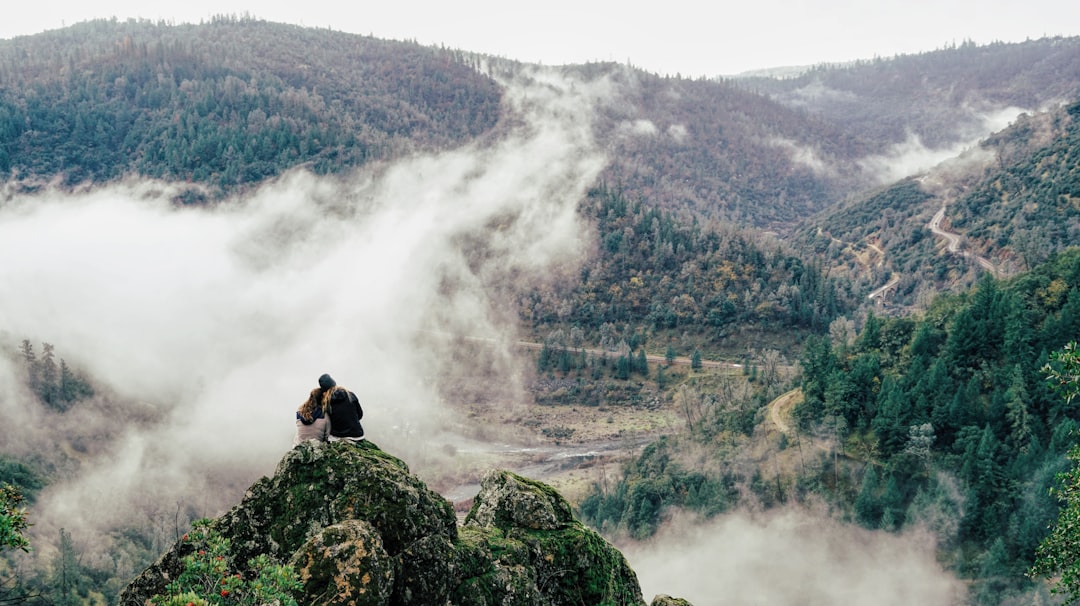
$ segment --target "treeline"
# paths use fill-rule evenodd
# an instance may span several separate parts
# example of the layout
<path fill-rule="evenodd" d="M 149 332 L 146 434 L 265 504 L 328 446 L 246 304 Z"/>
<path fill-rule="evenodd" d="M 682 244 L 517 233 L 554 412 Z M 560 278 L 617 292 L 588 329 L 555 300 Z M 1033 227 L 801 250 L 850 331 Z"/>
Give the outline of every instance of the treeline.
<path fill-rule="evenodd" d="M 38 356 L 29 340 L 23 340 L 19 348 L 26 375 L 26 386 L 48 407 L 61 412 L 66 410 L 79 400 L 94 395 L 94 390 L 86 378 L 72 369 L 62 357 L 57 361 L 54 346 L 48 343 L 42 343 L 42 354 Z"/>
<path fill-rule="evenodd" d="M 471 67 L 462 53 L 327 31 L 267 23 L 253 19 L 221 18 L 203 26 L 171 26 L 143 21 L 97 21 L 0 43 L 0 176 L 26 178 L 62 175 L 67 183 L 108 180 L 130 174 L 209 184 L 223 190 L 256 182 L 303 163 L 319 173 L 334 172 L 418 149 L 451 146 L 490 130 L 498 119 L 501 92 L 494 82 Z"/>
<path fill-rule="evenodd" d="M 623 327 L 632 326 L 631 334 L 642 332 L 642 344 L 655 333 L 690 333 L 703 340 L 699 349 L 715 345 L 740 327 L 753 324 L 766 331 L 795 330 L 824 330 L 834 318 L 853 308 L 854 299 L 843 284 L 827 278 L 819 266 L 783 249 L 779 243 L 762 241 L 746 231 L 714 223 L 705 223 L 631 200 L 609 187 L 601 186 L 592 190 L 582 205 L 582 212 L 596 223 L 599 250 L 581 271 L 580 280 L 565 290 L 535 289 L 526 294 L 520 306 L 523 319 L 542 335 L 561 328 L 567 335 L 575 327 L 584 332 L 584 338 L 614 352 L 619 342 L 613 335 L 626 332 Z"/>

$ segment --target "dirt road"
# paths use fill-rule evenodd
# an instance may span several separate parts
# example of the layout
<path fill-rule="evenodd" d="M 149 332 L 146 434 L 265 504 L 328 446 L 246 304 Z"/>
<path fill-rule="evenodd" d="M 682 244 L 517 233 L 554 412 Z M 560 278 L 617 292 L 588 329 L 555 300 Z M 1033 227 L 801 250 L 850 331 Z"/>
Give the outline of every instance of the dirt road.
<path fill-rule="evenodd" d="M 772 401 L 768 406 L 769 420 L 776 426 L 780 432 L 787 434 L 791 433 L 792 429 L 788 421 L 790 417 L 791 408 L 802 400 L 802 393 L 799 387 L 783 394 Z"/>
<path fill-rule="evenodd" d="M 954 254 L 959 254 L 964 257 L 974 260 L 978 265 L 990 272 L 992 275 L 997 276 L 997 269 L 995 265 L 987 259 L 970 252 L 961 250 L 960 248 L 963 238 L 961 235 L 941 229 L 940 225 L 944 218 L 946 210 L 944 205 L 934 216 L 928 225 L 929 229 L 937 236 L 945 238 L 947 242 L 947 251 Z"/>

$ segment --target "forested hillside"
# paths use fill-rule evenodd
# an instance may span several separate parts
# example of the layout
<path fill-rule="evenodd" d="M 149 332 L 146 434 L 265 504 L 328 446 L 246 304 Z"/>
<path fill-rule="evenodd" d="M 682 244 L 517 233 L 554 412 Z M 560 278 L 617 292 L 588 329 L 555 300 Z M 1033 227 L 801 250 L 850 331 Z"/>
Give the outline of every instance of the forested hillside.
<path fill-rule="evenodd" d="M 210 185 L 215 197 L 302 165 L 320 173 L 334 173 L 413 152 L 459 146 L 493 130 L 501 117 L 502 88 L 490 75 L 506 78 L 531 67 L 459 51 L 224 16 L 207 24 L 174 26 L 144 22 L 95 21 L 0 44 L 0 174 L 27 180 L 62 177 L 65 183 L 99 182 L 133 174 Z M 565 68 L 568 77 L 612 80 L 614 96 L 600 109 L 595 134 L 613 153 L 605 178 L 655 205 L 759 225 L 787 223 L 825 206 L 834 192 L 850 191 L 859 181 L 853 170 L 822 171 L 822 166 L 854 166 L 847 161 L 863 151 L 860 141 L 827 123 L 726 83 L 663 78 L 613 63 Z"/>
<path fill-rule="evenodd" d="M 221 17 L 202 25 L 96 21 L 0 43 L 0 174 L 25 180 L 62 178 L 68 184 L 138 175 L 207 184 L 214 197 L 302 165 L 320 173 L 339 172 L 412 152 L 458 146 L 491 132 L 503 117 L 501 80 L 531 67 L 460 51 L 233 17 Z M 662 77 L 619 64 L 594 64 L 562 68 L 567 77 L 610 80 L 614 96 L 597 110 L 596 137 L 613 154 L 603 178 L 631 196 L 672 211 L 689 210 L 700 216 L 782 230 L 801 219 L 865 188 L 875 176 L 860 161 L 915 133 L 929 145 L 967 141 L 971 132 L 986 133 L 981 114 L 1010 105 L 1032 109 L 1077 93 L 1076 42 L 1070 39 L 984 47 L 969 46 L 843 68 L 822 68 L 795 80 L 712 81 Z M 836 94 L 810 94 L 822 87 Z"/>
<path fill-rule="evenodd" d="M 902 143 L 913 134 L 929 147 L 947 147 L 957 142 L 970 140 L 972 133 L 979 131 L 988 115 L 1005 108 L 1014 107 L 1031 111 L 1045 109 L 1048 104 L 1072 100 L 1080 94 L 1080 38 L 1045 38 L 1017 44 L 996 43 L 982 46 L 970 42 L 928 53 L 865 60 L 849 65 L 824 65 L 813 68 L 795 78 L 749 78 L 737 80 L 743 87 L 763 93 L 784 104 L 818 114 L 880 146 L 879 151 L 889 144 Z"/>
<path fill-rule="evenodd" d="M 796 247 L 826 258 L 828 266 L 849 277 L 866 293 L 895 275 L 900 281 L 889 297 L 890 304 L 926 306 L 928 293 L 973 283 L 982 269 L 971 259 L 945 251 L 943 241 L 930 232 L 928 224 L 935 213 L 945 208 L 943 225 L 963 236 L 962 248 L 991 260 L 1001 276 L 1029 269 L 1080 240 L 1080 103 L 1075 102 L 1038 116 L 1023 116 L 1010 127 L 990 137 L 956 161 L 946 163 L 917 178 L 906 179 L 827 210 L 805 221 L 792 240 Z"/>
<path fill-rule="evenodd" d="M 302 163 L 318 173 L 339 172 L 374 160 L 389 159 L 413 151 L 455 146 L 492 128 L 499 118 L 501 91 L 494 81 L 462 62 L 460 54 L 404 43 L 246 19 L 222 18 L 208 24 L 171 26 L 142 22 L 93 21 L 33 36 L 0 42 L 0 175 L 25 179 L 62 177 L 66 183 L 99 182 L 131 174 L 206 184 L 220 191 L 258 182 Z"/>
<path fill-rule="evenodd" d="M 1005 260 L 1013 260 L 1016 267 L 1029 269 L 1065 247 L 1080 243 L 1080 102 L 1069 105 L 1063 112 L 1056 113 L 1047 128 L 1058 134 L 1052 141 L 1015 163 L 1007 166 L 958 199 L 951 208 L 952 226 L 963 233 L 984 253 Z M 1040 136 L 1038 122 L 1023 122 L 991 139 L 991 143 L 1004 147 L 1019 139 L 1027 141 Z"/>
<path fill-rule="evenodd" d="M 1073 248 L 1031 271 L 1002 282 L 987 276 L 966 293 L 939 297 L 921 317 L 880 319 L 870 314 L 857 336 L 834 327 L 832 337 L 809 337 L 802 358 L 802 403 L 794 408 L 797 434 L 781 438 L 780 449 L 798 444 L 804 461 L 791 478 L 773 477 L 775 463 L 766 458 L 751 466 L 740 452 L 755 427 L 744 419 L 761 408 L 752 395 L 716 401 L 688 435 L 652 444 L 613 486 L 598 486 L 581 507 L 586 519 L 599 526 L 640 536 L 650 535 L 670 507 L 689 508 L 710 516 L 735 504 L 747 486 L 760 501 L 810 500 L 824 496 L 840 516 L 865 526 L 893 531 L 924 524 L 937 534 L 942 559 L 961 576 L 975 581 L 974 595 L 981 603 L 998 604 L 1009 594 L 1030 589 L 1025 574 L 1059 506 L 1047 491 L 1067 465 L 1065 455 L 1080 428 L 1080 414 L 1047 386 L 1041 370 L 1052 353 L 1080 334 L 1080 249 Z M 706 464 L 692 462 L 703 446 L 715 453 Z M 828 443 L 824 452 L 810 444 Z"/>
<path fill-rule="evenodd" d="M 608 65 L 593 65 L 571 71 L 588 75 L 612 71 L 626 81 L 615 103 L 600 110 L 598 136 L 616 151 L 604 178 L 633 199 L 640 199 L 674 212 L 684 212 L 743 225 L 782 229 L 868 183 L 855 160 L 872 148 L 858 133 L 847 132 L 829 121 L 788 107 L 726 82 L 661 77 Z"/>
<path fill-rule="evenodd" d="M 749 334 L 756 335 L 755 347 L 762 348 L 769 339 L 781 338 L 790 346 L 803 335 L 825 330 L 834 318 L 855 308 L 859 300 L 849 291 L 850 283 L 829 279 L 812 259 L 802 259 L 776 240 L 714 221 L 700 221 L 630 200 L 623 193 L 603 187 L 592 190 L 581 209 L 595 224 L 599 246 L 582 270 L 579 283 L 556 288 L 532 290 L 520 304 L 523 320 L 544 337 L 556 329 L 567 335 L 576 328 L 587 341 L 613 348 L 610 327 L 628 327 L 655 351 L 672 344 L 685 354 L 697 349 L 714 356 L 722 352 L 728 355 L 745 353 Z M 569 341 L 555 344 L 570 347 Z"/>

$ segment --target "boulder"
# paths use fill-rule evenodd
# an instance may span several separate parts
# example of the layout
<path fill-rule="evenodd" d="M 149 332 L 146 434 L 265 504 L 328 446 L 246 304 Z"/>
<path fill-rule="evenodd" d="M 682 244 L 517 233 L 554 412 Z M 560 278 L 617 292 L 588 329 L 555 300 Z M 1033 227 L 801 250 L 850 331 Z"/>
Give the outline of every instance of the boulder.
<path fill-rule="evenodd" d="M 229 560 L 239 574 L 251 576 L 243 564 L 259 554 L 292 566 L 303 584 L 296 598 L 304 606 L 458 605 L 467 606 L 645 605 L 636 576 L 620 552 L 574 518 L 570 504 L 551 487 L 503 470 L 486 474 L 463 527 L 458 528 L 451 504 L 410 473 L 406 464 L 369 441 L 322 443 L 311 441 L 296 446 L 284 456 L 272 477 L 260 479 L 248 490 L 240 504 L 211 523 L 211 528 L 229 541 Z M 179 542 L 121 592 L 120 606 L 144 606 L 152 596 L 165 592 L 167 583 L 178 576 L 187 544 Z"/>

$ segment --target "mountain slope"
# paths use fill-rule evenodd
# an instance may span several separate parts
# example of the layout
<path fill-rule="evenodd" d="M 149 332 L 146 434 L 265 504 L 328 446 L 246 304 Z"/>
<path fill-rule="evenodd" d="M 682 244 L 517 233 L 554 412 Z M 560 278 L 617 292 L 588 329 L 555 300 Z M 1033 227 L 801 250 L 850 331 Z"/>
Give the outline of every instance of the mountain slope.
<path fill-rule="evenodd" d="M 1080 37 L 1039 39 L 1016 44 L 998 43 L 982 46 L 971 43 L 927 53 L 875 59 L 842 66 L 821 65 L 794 78 L 748 78 L 737 81 L 751 90 L 759 91 L 784 104 L 818 114 L 871 141 L 881 153 L 890 145 L 903 143 L 913 136 L 931 148 L 948 147 L 986 132 L 987 122 L 995 119 L 994 114 L 1011 107 L 1032 111 L 1044 109 L 1049 105 L 1076 98 L 1080 92 Z"/>
<path fill-rule="evenodd" d="M 463 64 L 458 55 L 410 44 L 251 20 L 221 19 L 205 25 L 166 26 L 142 22 L 89 22 L 52 32 L 0 42 L 0 174 L 25 178 L 63 176 L 67 183 L 110 180 L 129 174 L 203 183 L 223 189 L 257 182 L 301 163 L 319 172 L 337 172 L 375 160 L 392 158 L 411 151 L 457 145 L 492 128 L 498 119 L 501 91 L 494 81 Z"/>
<path fill-rule="evenodd" d="M 826 256 L 832 266 L 856 280 L 856 288 L 867 292 L 894 276 L 900 281 L 888 298 L 892 304 L 925 305 L 919 294 L 971 284 L 981 269 L 974 258 L 948 251 L 943 240 L 931 234 L 930 219 L 944 208 L 943 226 L 957 234 L 960 251 L 985 257 L 998 273 L 1006 275 L 1031 268 L 1080 240 L 1080 103 L 1075 103 L 1033 116 L 1022 116 L 1014 125 L 990 137 L 954 161 L 947 162 L 917 178 L 905 180 L 827 210 L 805 221 L 793 238 L 797 247 Z M 871 246 L 881 252 L 876 265 L 868 268 L 858 257 Z"/>

